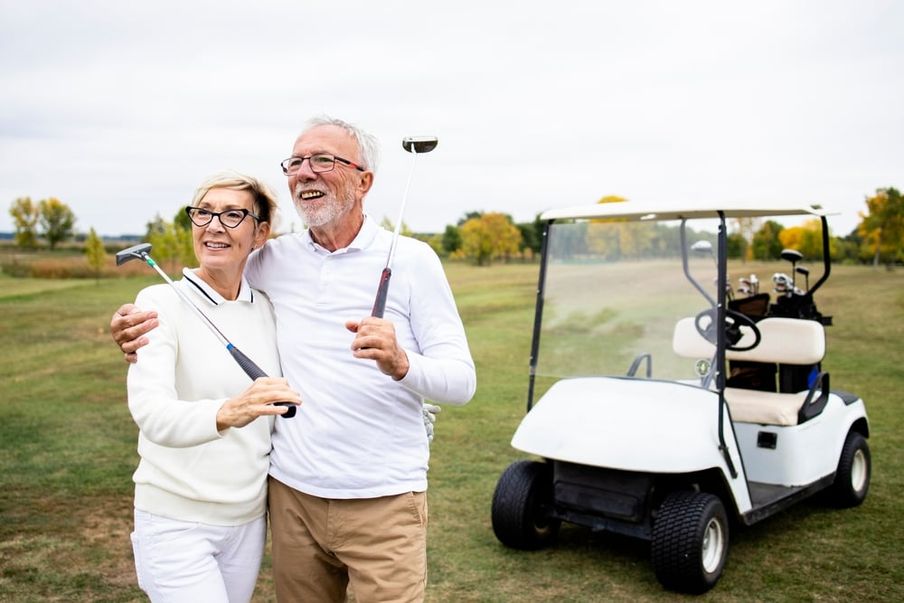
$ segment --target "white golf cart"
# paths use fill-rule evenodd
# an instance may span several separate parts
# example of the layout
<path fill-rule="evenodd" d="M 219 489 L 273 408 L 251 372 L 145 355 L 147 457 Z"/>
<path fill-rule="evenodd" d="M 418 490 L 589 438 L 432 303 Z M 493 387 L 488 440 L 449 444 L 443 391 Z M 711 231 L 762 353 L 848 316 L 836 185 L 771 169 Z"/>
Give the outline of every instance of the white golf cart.
<path fill-rule="evenodd" d="M 492 522 L 495 535 L 505 546 L 533 550 L 552 544 L 562 521 L 649 540 L 654 571 L 665 588 L 687 592 L 704 592 L 716 584 L 725 566 L 729 548 L 729 523 L 752 525 L 821 490 L 839 507 L 858 506 L 867 494 L 870 477 L 869 428 L 863 401 L 854 394 L 829 388 L 829 374 L 822 371 L 828 317 L 818 312 L 812 296 L 830 275 L 829 234 L 825 214 L 816 207 L 687 207 L 678 211 L 619 202 L 543 213 L 544 237 L 531 356 L 527 413 L 513 437 L 512 447 L 543 459 L 516 461 L 503 472 L 493 497 Z M 757 275 L 745 274 L 735 289 L 728 272 L 750 268 L 727 257 L 727 225 L 732 219 L 796 215 L 818 219 L 822 227 L 822 276 L 811 286 L 800 254 L 790 249 L 781 253 L 791 264 L 791 274 L 777 273 L 772 277 L 773 292 L 760 292 Z"/>

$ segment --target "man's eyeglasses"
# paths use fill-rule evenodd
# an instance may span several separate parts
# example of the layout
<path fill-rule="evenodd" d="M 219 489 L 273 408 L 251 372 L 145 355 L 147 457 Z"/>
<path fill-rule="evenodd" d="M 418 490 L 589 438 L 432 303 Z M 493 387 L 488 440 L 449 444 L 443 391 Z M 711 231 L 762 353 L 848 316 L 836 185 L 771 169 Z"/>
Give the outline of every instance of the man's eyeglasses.
<path fill-rule="evenodd" d="M 343 158 L 329 154 L 317 154 L 301 157 L 291 157 L 282 161 L 281 166 L 285 175 L 295 175 L 300 169 L 305 160 L 308 160 L 310 168 L 314 173 L 320 173 L 332 171 L 334 169 L 336 162 L 352 167 L 362 172 L 366 171 L 366 169 Z"/>
<path fill-rule="evenodd" d="M 215 212 L 204 208 L 191 206 L 184 208 L 191 222 L 196 226 L 203 227 L 211 223 L 214 217 L 218 217 L 220 222 L 224 227 L 231 228 L 236 228 L 242 223 L 246 216 L 250 216 L 256 220 L 260 220 L 259 216 L 244 208 L 227 210 L 220 212 Z"/>

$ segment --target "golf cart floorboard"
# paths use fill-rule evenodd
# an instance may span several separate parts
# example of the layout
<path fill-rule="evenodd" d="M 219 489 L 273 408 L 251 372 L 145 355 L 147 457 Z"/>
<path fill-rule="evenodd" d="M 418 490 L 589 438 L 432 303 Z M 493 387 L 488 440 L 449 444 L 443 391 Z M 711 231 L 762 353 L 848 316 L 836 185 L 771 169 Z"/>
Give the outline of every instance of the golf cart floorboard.
<path fill-rule="evenodd" d="M 810 484 L 801 486 L 785 486 L 756 482 L 748 482 L 752 509 L 743 516 L 744 523 L 750 525 L 767 518 L 781 511 L 799 501 L 810 496 L 831 485 L 834 480 L 834 473 Z"/>

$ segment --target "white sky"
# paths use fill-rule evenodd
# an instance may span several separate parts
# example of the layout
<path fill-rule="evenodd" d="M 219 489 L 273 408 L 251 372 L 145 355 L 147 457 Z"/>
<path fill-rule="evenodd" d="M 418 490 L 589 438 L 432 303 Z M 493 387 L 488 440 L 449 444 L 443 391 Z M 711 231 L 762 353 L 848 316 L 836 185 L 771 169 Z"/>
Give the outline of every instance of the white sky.
<path fill-rule="evenodd" d="M 289 154 L 295 137 L 309 117 L 325 113 L 360 125 L 380 138 L 383 159 L 365 209 L 374 217 L 395 220 L 411 161 L 399 143 L 407 135 L 438 135 L 436 151 L 418 159 L 404 221 L 415 231 L 440 231 L 470 210 L 503 211 L 524 222 L 546 208 L 595 203 L 602 195 L 617 194 L 636 202 L 674 204 L 692 200 L 820 203 L 842 213 L 829 221 L 837 235 L 854 228 L 866 197 L 880 187 L 904 185 L 904 3 L 891 0 L 764 0 L 754 3 L 714 1 L 589 1 L 457 2 L 337 0 L 329 1 L 104 1 L 0 0 L 0 231 L 13 230 L 8 208 L 18 196 L 58 197 L 74 210 L 80 232 L 93 226 L 102 234 L 141 233 L 157 212 L 169 220 L 205 176 L 228 167 L 263 177 L 279 193 L 286 230 L 295 216 L 278 162 Z"/>

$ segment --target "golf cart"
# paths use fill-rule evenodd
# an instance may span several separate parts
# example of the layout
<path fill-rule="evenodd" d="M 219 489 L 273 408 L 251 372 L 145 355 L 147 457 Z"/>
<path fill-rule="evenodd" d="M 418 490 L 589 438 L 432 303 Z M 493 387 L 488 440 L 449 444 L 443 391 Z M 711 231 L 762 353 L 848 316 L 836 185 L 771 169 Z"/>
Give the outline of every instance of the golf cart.
<path fill-rule="evenodd" d="M 850 392 L 830 389 L 830 375 L 821 368 L 825 353 L 825 328 L 832 320 L 818 311 L 813 296 L 830 275 L 829 234 L 825 213 L 815 207 L 688 207 L 678 210 L 619 203 L 550 211 L 542 215 L 544 235 L 530 364 L 527 413 L 512 438 L 512 447 L 541 459 L 515 461 L 501 474 L 492 501 L 492 526 L 503 545 L 528 550 L 552 545 L 562 521 L 650 541 L 652 565 L 659 581 L 671 590 L 698 593 L 711 589 L 721 576 L 728 556 L 730 525 L 751 525 L 821 491 L 838 507 L 859 506 L 868 492 L 870 476 L 869 428 L 863 400 Z M 820 221 L 822 232 L 822 274 L 813 285 L 797 250 L 782 251 L 792 270 L 772 276 L 773 292 L 762 291 L 756 274 L 744 275 L 734 289 L 729 273 L 750 267 L 727 258 L 727 225 L 732 219 L 801 216 Z"/>

